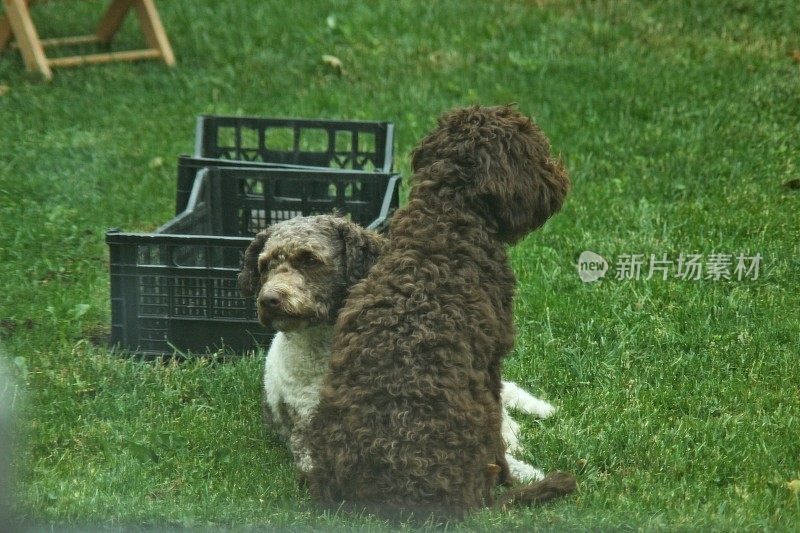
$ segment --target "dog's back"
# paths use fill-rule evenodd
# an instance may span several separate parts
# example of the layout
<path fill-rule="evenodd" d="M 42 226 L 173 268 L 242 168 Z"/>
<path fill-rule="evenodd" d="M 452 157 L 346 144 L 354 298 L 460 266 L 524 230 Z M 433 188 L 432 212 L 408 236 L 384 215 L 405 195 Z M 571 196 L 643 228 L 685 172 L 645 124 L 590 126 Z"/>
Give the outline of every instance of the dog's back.
<path fill-rule="evenodd" d="M 311 453 L 317 474 L 328 468 L 331 474 L 313 475 L 310 489 L 318 499 L 332 503 L 347 500 L 362 503 L 385 514 L 393 508 L 452 515 L 487 504 L 502 468 L 505 446 L 500 432 L 499 359 L 513 344 L 511 312 L 514 278 L 506 265 L 504 252 L 469 215 L 459 214 L 454 220 L 443 220 L 437 213 L 413 202 L 394 216 L 390 245 L 362 283 L 355 285 L 337 322 L 330 373 L 317 416 L 325 422 L 312 428 L 318 444 Z"/>
<path fill-rule="evenodd" d="M 315 441 L 310 450 L 314 467 L 309 478 L 312 495 L 319 502 L 336 505 L 343 501 L 392 516 L 402 510 L 458 517 L 467 511 L 490 503 L 496 479 L 509 480 L 501 432 L 500 374 L 502 358 L 512 349 L 514 338 L 512 307 L 515 280 L 503 248 L 542 224 L 560 206 L 569 184 L 565 173 L 550 157 L 548 141 L 530 121 L 509 108 L 474 108 L 454 111 L 440 119 L 440 125 L 415 150 L 412 165 L 415 171 L 410 203 L 393 216 L 388 249 L 347 299 L 336 324 L 331 365 L 311 429 Z"/>

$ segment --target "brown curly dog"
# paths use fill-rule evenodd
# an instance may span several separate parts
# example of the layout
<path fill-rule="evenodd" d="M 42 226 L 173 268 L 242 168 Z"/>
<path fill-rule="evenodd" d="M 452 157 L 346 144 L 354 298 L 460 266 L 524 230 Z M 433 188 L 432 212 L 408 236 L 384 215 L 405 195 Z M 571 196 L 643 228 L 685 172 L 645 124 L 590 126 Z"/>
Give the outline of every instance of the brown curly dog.
<path fill-rule="evenodd" d="M 560 208 L 570 185 L 566 171 L 550 155 L 549 143 L 539 127 L 509 106 L 454 109 L 440 117 L 437 127 L 415 147 L 412 156 L 412 187 L 408 205 L 395 213 L 390 225 L 388 246 L 365 278 L 351 290 L 335 325 L 332 355 L 317 411 L 311 423 L 309 487 L 313 498 L 322 504 L 374 511 L 383 516 L 413 515 L 460 518 L 469 510 L 492 504 L 496 483 L 511 484 L 501 429 L 501 364 L 515 342 L 512 306 L 516 282 L 504 249 L 541 225 Z M 506 499 L 529 502 L 541 501 L 575 490 L 575 479 L 568 474 L 556 473 L 535 484 L 509 490 Z"/>

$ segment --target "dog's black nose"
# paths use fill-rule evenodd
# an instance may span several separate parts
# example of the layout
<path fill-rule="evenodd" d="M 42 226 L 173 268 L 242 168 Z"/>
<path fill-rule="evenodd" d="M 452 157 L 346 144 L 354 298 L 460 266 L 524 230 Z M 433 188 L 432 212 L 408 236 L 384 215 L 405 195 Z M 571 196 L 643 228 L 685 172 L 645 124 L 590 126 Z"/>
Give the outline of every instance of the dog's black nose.
<path fill-rule="evenodd" d="M 259 305 L 263 308 L 268 309 L 276 309 L 280 307 L 282 299 L 279 293 L 274 291 L 268 291 L 260 296 L 258 300 Z"/>

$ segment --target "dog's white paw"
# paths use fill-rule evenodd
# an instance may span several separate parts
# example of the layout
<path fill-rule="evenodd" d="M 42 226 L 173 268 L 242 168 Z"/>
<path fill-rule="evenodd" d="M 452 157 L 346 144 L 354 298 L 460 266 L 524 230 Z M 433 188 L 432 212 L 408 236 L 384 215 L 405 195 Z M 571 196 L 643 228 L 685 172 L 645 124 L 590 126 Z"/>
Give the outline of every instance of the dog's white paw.
<path fill-rule="evenodd" d="M 541 400 L 537 398 L 533 398 L 536 404 L 536 406 L 531 410 L 531 414 L 543 419 L 547 418 L 554 414 L 557 410 L 557 408 L 548 402 Z"/>
<path fill-rule="evenodd" d="M 542 418 L 547 418 L 553 414 L 557 410 L 555 406 L 530 394 L 513 382 L 503 381 L 502 384 L 501 397 L 503 405 L 508 408 L 518 410 L 524 413 Z"/>
<path fill-rule="evenodd" d="M 538 481 L 544 478 L 544 473 L 540 470 L 526 463 L 515 458 L 510 454 L 506 454 L 506 459 L 513 478 L 522 483 L 530 483 Z"/>

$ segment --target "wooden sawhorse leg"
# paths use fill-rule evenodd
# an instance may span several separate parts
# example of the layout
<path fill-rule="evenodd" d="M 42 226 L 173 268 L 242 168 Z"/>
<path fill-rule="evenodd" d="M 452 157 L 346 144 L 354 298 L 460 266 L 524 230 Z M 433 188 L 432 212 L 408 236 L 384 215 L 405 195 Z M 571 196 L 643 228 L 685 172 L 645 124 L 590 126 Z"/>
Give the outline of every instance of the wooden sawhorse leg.
<path fill-rule="evenodd" d="M 52 79 L 52 73 L 41 42 L 28 10 L 27 0 L 3 0 L 8 24 L 16 39 L 26 67 L 30 71 L 39 71 L 46 80 Z"/>
<path fill-rule="evenodd" d="M 173 66 L 175 62 L 174 55 L 153 0 L 112 0 L 93 35 L 89 35 L 40 40 L 27 6 L 34 0 L 3 0 L 6 16 L 0 20 L 0 53 L 4 49 L 13 35 L 21 52 L 27 69 L 31 71 L 38 71 L 48 80 L 52 78 L 51 67 L 64 67 L 90 63 L 98 63 L 112 61 L 126 61 L 150 58 L 161 58 L 169 66 Z M 150 48 L 138 50 L 71 56 L 48 59 L 44 52 L 44 47 L 85 43 L 109 43 L 119 30 L 125 17 L 131 8 L 136 8 L 141 29 Z"/>

